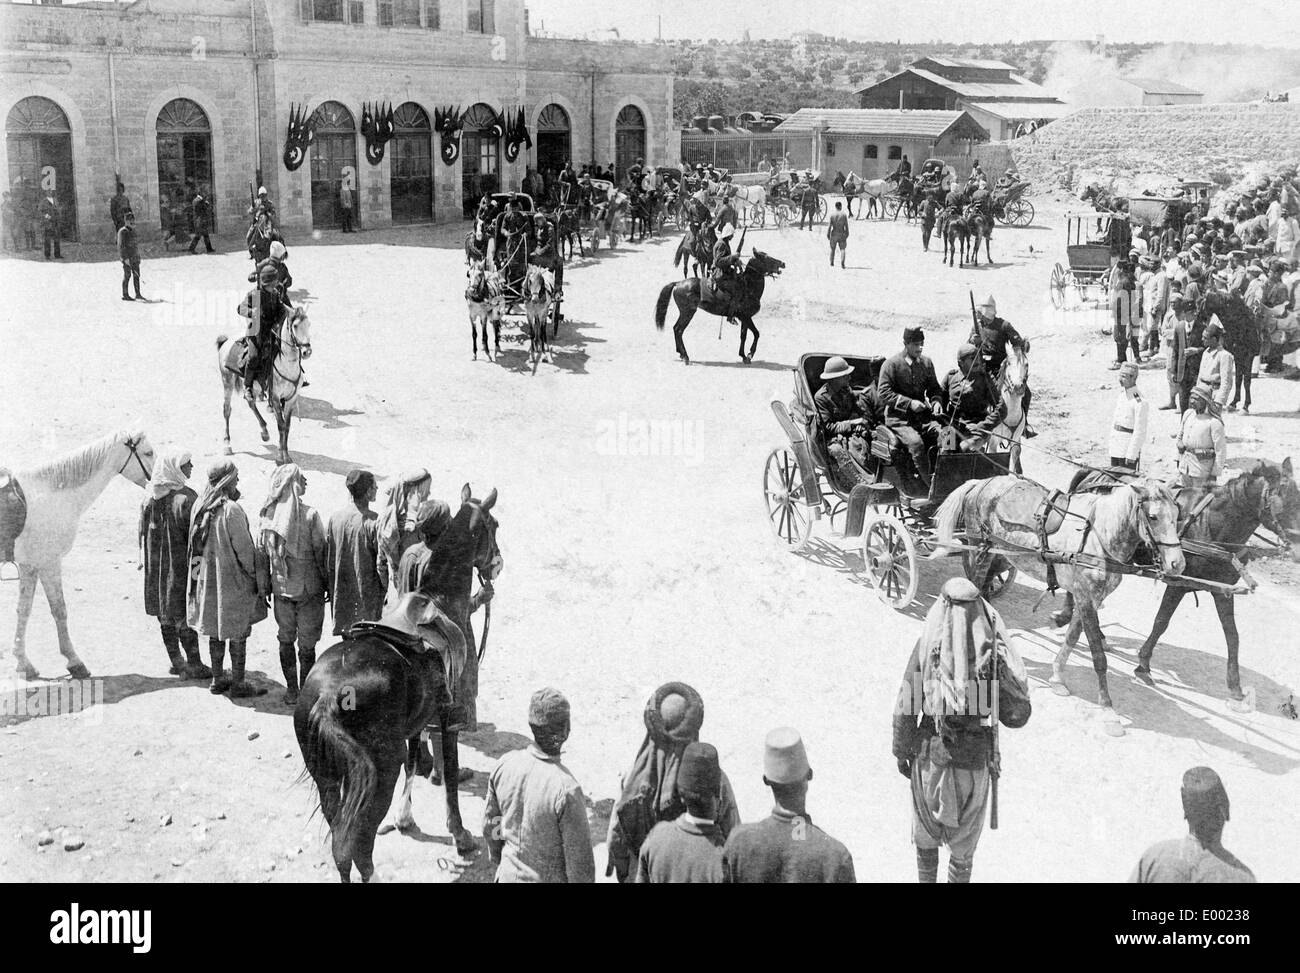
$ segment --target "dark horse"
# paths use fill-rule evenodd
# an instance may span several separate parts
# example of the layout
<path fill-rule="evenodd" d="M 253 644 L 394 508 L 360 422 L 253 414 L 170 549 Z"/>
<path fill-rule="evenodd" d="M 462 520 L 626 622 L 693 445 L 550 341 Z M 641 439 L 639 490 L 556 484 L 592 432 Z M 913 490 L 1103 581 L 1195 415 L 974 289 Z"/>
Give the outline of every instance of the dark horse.
<path fill-rule="evenodd" d="M 696 277 L 702 276 L 704 272 L 710 269 L 713 261 L 712 252 L 717 237 L 713 226 L 707 224 L 702 226 L 698 233 L 688 228 L 674 255 L 674 266 L 682 265 L 683 280 L 688 279 L 689 264 L 694 261 Z"/>
<path fill-rule="evenodd" d="M 1292 559 L 1300 562 L 1300 490 L 1295 483 L 1289 457 L 1281 465 L 1262 461 L 1228 483 L 1214 489 L 1209 504 L 1182 529 L 1185 538 L 1221 546 L 1243 563 L 1248 558 L 1247 543 L 1261 524 L 1289 546 Z M 1135 678 L 1151 686 L 1150 664 L 1155 647 L 1190 588 L 1170 584 L 1165 590 L 1150 634 L 1140 648 Z M 1242 700 L 1238 660 L 1239 638 L 1235 620 L 1234 594 L 1227 592 L 1211 592 L 1227 644 L 1227 682 L 1230 698 Z M 1226 558 L 1197 555 L 1194 544 L 1185 546 L 1186 562 L 1184 576 L 1234 585 L 1241 579 L 1236 566 Z"/>
<path fill-rule="evenodd" d="M 972 206 L 967 211 L 966 218 L 968 223 L 971 246 L 970 255 L 975 266 L 978 266 L 978 254 L 981 239 L 984 243 L 988 265 L 992 265 L 991 252 L 991 238 L 995 221 L 993 217 L 976 206 Z"/>
<path fill-rule="evenodd" d="M 417 601 L 424 607 L 416 616 L 391 621 L 437 647 L 439 651 L 401 651 L 392 639 L 356 626 L 344 640 L 322 653 L 304 682 L 294 716 L 294 726 L 306 767 L 319 790 L 321 810 L 331 830 L 333 856 L 342 882 L 349 882 L 354 861 L 364 883 L 374 872 L 372 853 L 377 830 L 388 809 L 400 769 L 405 769 L 406 780 L 396 826 L 405 832 L 415 828 L 410 805 L 411 789 L 421 751 L 420 732 L 435 722 L 440 729 L 448 828 L 460 853 L 473 851 L 476 840 L 462 824 L 458 800 L 458 724 L 463 720 L 463 704 L 450 698 L 466 667 L 478 671 L 467 654 L 475 650 L 470 620 L 472 571 L 489 580 L 500 572 L 501 560 L 496 541 L 497 524 L 490 511 L 497 497 L 495 489 L 481 502 L 472 498 L 468 484 L 462 490 L 462 506 L 434 547 Z"/>
<path fill-rule="evenodd" d="M 711 286 L 703 287 L 701 278 L 691 278 L 678 283 L 669 283 L 662 288 L 655 308 L 655 327 L 663 331 L 669 299 L 674 299 L 680 314 L 674 328 L 676 351 L 683 362 L 689 364 L 690 360 L 683 341 L 684 332 L 698 309 L 722 317 L 738 319 L 741 323 L 740 354 L 742 361 L 752 361 L 760 335 L 752 320 L 760 309 L 766 277 L 779 275 L 786 263 L 755 249 L 736 283 L 733 300 L 729 301 Z M 753 341 L 748 354 L 744 351 L 747 332 L 753 332 Z"/>
<path fill-rule="evenodd" d="M 970 223 L 964 213 L 946 210 L 940 222 L 940 229 L 944 244 L 943 259 L 951 268 L 954 258 L 959 258 L 959 265 L 964 266 L 968 255 L 970 235 Z"/>

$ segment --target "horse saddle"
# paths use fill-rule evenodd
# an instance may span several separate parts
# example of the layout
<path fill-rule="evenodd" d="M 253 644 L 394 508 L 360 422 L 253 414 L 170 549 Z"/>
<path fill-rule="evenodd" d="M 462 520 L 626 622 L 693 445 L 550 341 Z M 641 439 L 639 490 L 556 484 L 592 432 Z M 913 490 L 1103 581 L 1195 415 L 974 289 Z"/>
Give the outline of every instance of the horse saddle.
<path fill-rule="evenodd" d="M 17 480 L 8 469 L 0 468 L 0 562 L 13 562 L 14 542 L 24 529 L 27 515 L 27 505 L 25 496 Z"/>
<path fill-rule="evenodd" d="M 1058 489 L 1050 492 L 1044 499 L 1035 515 L 1035 527 L 1045 550 L 1047 544 L 1047 538 L 1059 531 L 1069 510 L 1069 496 L 1067 492 Z"/>
<path fill-rule="evenodd" d="M 464 668 L 467 652 L 466 638 L 459 625 L 437 607 L 432 598 L 418 592 L 409 592 L 400 596 L 395 604 L 377 621 L 356 622 L 347 632 L 349 639 L 369 635 L 381 639 L 409 663 L 431 651 L 437 652 L 442 659 L 448 686 L 455 687 Z"/>
<path fill-rule="evenodd" d="M 1117 487 L 1137 481 L 1138 477 L 1133 470 L 1123 467 L 1081 467 L 1072 477 L 1067 493 L 1095 493 L 1108 494 Z"/>

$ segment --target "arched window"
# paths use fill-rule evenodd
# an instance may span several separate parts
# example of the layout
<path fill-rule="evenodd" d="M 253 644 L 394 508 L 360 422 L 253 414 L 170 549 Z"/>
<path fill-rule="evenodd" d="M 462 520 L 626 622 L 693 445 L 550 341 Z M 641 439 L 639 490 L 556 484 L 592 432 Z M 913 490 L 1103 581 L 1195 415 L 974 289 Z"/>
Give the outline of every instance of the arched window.
<path fill-rule="evenodd" d="M 415 102 L 405 102 L 394 111 L 395 134 L 389 150 L 391 170 L 390 199 L 392 220 L 396 224 L 427 222 L 433 218 L 434 195 L 433 190 L 432 129 L 427 112 Z"/>
<path fill-rule="evenodd" d="M 551 103 L 545 106 L 538 115 L 536 148 L 537 171 L 545 173 L 550 171 L 552 175 L 558 174 L 567 162 L 571 160 L 571 137 L 570 120 L 566 111 L 559 105 Z"/>
<path fill-rule="evenodd" d="M 354 224 L 360 213 L 360 190 L 356 151 L 356 127 L 354 117 L 348 108 L 338 102 L 328 101 L 318 106 L 310 119 L 317 136 L 311 148 L 311 183 L 313 228 L 337 227 L 342 224 L 340 193 L 345 181 L 352 192 L 352 211 Z"/>
<path fill-rule="evenodd" d="M 644 158 L 646 153 L 646 120 L 640 109 L 633 105 L 625 105 L 618 113 L 615 124 L 615 156 L 616 178 L 620 179 L 635 162 L 637 158 Z"/>
<path fill-rule="evenodd" d="M 489 132 L 497 118 L 496 111 L 484 103 L 476 103 L 463 116 L 464 129 L 462 135 L 462 205 L 465 218 L 472 218 L 480 199 L 484 194 L 500 191 L 500 139 Z"/>
<path fill-rule="evenodd" d="M 60 233 L 64 239 L 77 240 L 77 215 L 72 150 L 71 128 L 67 116 L 54 101 L 40 96 L 31 96 L 16 102 L 6 118 L 6 134 L 10 191 L 18 194 L 14 204 L 30 206 L 33 212 L 47 193 L 53 193 L 61 212 Z"/>
<path fill-rule="evenodd" d="M 195 194 L 201 191 L 210 202 L 213 185 L 213 158 L 211 129 L 208 117 L 201 107 L 190 99 L 177 98 L 164 105 L 156 120 L 156 138 L 160 211 L 165 231 L 169 228 L 178 235 L 189 228 L 185 225 L 177 226 L 178 214 L 183 213 L 188 223 Z M 210 227 L 216 233 L 214 206 Z"/>

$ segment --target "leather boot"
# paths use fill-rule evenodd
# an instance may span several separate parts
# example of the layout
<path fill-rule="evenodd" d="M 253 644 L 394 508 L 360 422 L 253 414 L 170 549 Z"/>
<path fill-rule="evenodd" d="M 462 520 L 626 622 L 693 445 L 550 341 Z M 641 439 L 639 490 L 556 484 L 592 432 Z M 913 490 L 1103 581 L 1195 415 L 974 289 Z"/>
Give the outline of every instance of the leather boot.
<path fill-rule="evenodd" d="M 286 705 L 296 705 L 299 694 L 298 671 L 293 642 L 279 642 L 279 657 L 283 675 L 286 683 L 286 690 L 282 697 L 282 702 Z"/>
<path fill-rule="evenodd" d="M 300 645 L 298 655 L 298 663 L 300 678 L 300 682 L 304 682 L 315 663 L 316 654 L 314 645 L 306 647 Z"/>
<path fill-rule="evenodd" d="M 160 622 L 160 629 L 163 642 L 170 662 L 169 674 L 183 676 L 185 672 L 185 663 L 181 653 L 177 630 L 174 625 L 164 622 Z"/>
<path fill-rule="evenodd" d="M 918 881 L 922 884 L 936 884 L 939 861 L 939 850 L 935 848 L 923 848 L 917 847 L 916 856 L 918 871 Z"/>
<path fill-rule="evenodd" d="M 199 640 L 198 633 L 187 626 L 178 627 L 179 640 L 186 657 L 186 666 L 185 679 L 209 679 L 213 676 L 211 669 L 202 663 L 199 651 Z"/>
<path fill-rule="evenodd" d="M 230 644 L 231 668 L 232 683 L 229 688 L 229 697 L 234 698 L 246 698 L 264 694 L 265 690 L 256 687 L 248 683 L 245 678 L 246 652 L 246 640 L 236 641 L 232 640 Z"/>
<path fill-rule="evenodd" d="M 211 661 L 212 681 L 209 692 L 220 695 L 230 688 L 231 680 L 225 673 L 223 667 L 225 655 L 225 643 L 217 639 L 209 638 L 209 649 Z"/>

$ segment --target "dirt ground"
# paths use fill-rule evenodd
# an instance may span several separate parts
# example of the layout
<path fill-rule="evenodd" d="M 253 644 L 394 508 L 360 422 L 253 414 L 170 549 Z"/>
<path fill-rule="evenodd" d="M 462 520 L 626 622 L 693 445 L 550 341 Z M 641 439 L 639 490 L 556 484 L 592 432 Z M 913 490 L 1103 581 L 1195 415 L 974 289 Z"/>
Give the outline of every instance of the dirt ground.
<path fill-rule="evenodd" d="M 389 475 L 422 463 L 449 501 L 468 480 L 480 496 L 496 486 L 504 558 L 480 694 L 481 733 L 463 740 L 463 761 L 477 772 L 461 793 L 467 827 L 479 832 L 487 773 L 499 755 L 525 743 L 528 695 L 545 684 L 561 688 L 573 702 L 573 731 L 565 758 L 591 802 L 592 842 L 600 847 L 619 780 L 642 738 L 641 708 L 656 685 L 675 678 L 695 685 L 708 705 L 703 737 L 717 746 L 746 820 L 768 813 L 760 761 L 765 730 L 786 723 L 802 730 L 815 772 L 808 804 L 815 821 L 849 845 L 860 880 L 913 881 L 908 791 L 890 756 L 891 702 L 925 611 L 958 561 L 926 565 L 918 602 L 900 614 L 879 603 L 864 579 L 860 552 L 821 529 L 808 555 L 784 552 L 766 526 L 759 481 L 767 452 L 783 440 L 768 403 L 792 396 L 791 367 L 803 351 L 892 354 L 905 324 L 923 323 L 941 377 L 970 328 L 968 292 L 996 295 L 1001 313 L 1030 337 L 1037 437 L 1024 457 L 1027 475 L 1064 486 L 1069 458 L 1102 461 L 1116 383 L 1103 311 L 1051 309 L 1046 285 L 1053 262 L 1065 260 L 1061 207 L 1043 200 L 1035 227 L 995 232 L 993 266 L 949 269 L 921 249 L 917 227 L 854 221 L 846 270 L 828 267 L 824 228 L 751 231 L 746 242 L 788 262 L 765 296 L 757 360 L 738 363 L 735 328 L 701 315 L 686 334 L 695 364 L 684 368 L 651 320 L 657 290 L 674 277 L 671 240 L 624 247 L 573 263 L 555 364 L 530 369 L 517 343 L 495 364 L 470 359 L 459 230 L 370 233 L 328 247 L 290 241 L 296 293 L 311 312 L 315 353 L 290 448 L 309 478 L 306 499 L 327 515 L 346 501 L 342 478 L 355 465 Z M 93 673 L 105 680 L 105 704 L 79 716 L 6 720 L 0 731 L 0 875 L 9 880 L 335 881 L 312 788 L 295 782 L 302 767 L 281 689 L 272 623 L 255 627 L 248 657 L 269 695 L 235 702 L 169 676 L 156 625 L 143 614 L 134 535 L 141 491 L 117 478 L 85 516 L 64 570 L 74 644 Z M 1294 638 L 1300 607 L 1290 576 L 1263 570 L 1260 591 L 1239 601 L 1243 683 L 1254 691 L 1256 710 L 1240 714 L 1225 707 L 1224 642 L 1209 598 L 1185 602 L 1155 657 L 1156 690 L 1128 678 L 1160 593 L 1155 582 L 1127 579 L 1103 609 L 1116 707 L 1127 733 L 1106 736 L 1087 653 L 1074 655 L 1065 699 L 1046 690 L 1058 638 L 1034 582 L 1019 583 L 998 606 L 1021 639 L 1034 684 L 1034 716 L 1025 729 L 1004 733 L 1000 830 L 984 833 L 975 880 L 1098 881 L 1125 879 L 1147 844 L 1183 833 L 1178 780 L 1189 766 L 1208 763 L 1221 773 L 1234 805 L 1225 843 L 1264 880 L 1285 880 L 1300 851 L 1294 820 L 1300 761 L 1300 725 L 1279 712 L 1300 681 Z M 251 265 L 241 252 L 149 258 L 142 269 L 147 306 L 119 301 L 116 263 L 4 261 L 0 340 L 5 356 L 0 465 L 22 467 L 124 426 L 141 427 L 159 450 L 191 449 L 197 478 L 220 450 L 221 412 L 213 336 L 236 329 L 233 308 Z M 380 881 L 490 881 L 485 853 L 461 861 L 445 836 L 441 790 L 419 781 L 414 802 L 423 837 L 382 836 L 375 850 Z M 1300 386 L 1262 376 L 1253 416 L 1227 416 L 1232 456 L 1300 457 Z M 274 460 L 239 402 L 231 422 L 246 508 L 255 517 Z M 39 594 L 27 640 L 31 659 L 50 679 L 63 672 L 47 607 Z M 1174 413 L 1154 411 L 1144 465 L 1172 472 Z M 1164 370 L 1158 361 L 1142 372 L 1143 392 L 1161 402 Z M 0 617 L 13 620 L 16 584 L 0 585 Z M 647 443 L 646 422 L 677 435 Z"/>

